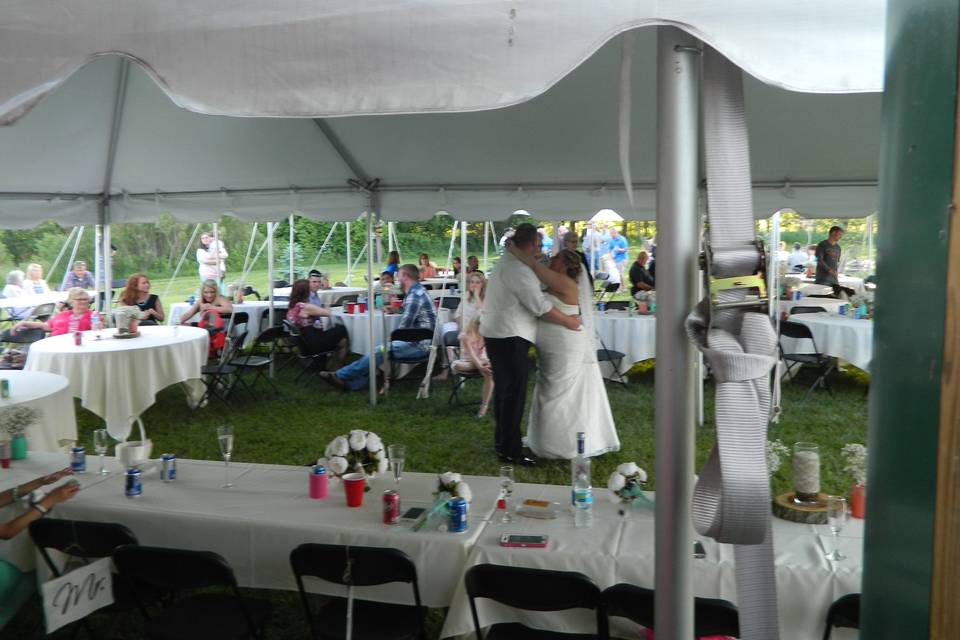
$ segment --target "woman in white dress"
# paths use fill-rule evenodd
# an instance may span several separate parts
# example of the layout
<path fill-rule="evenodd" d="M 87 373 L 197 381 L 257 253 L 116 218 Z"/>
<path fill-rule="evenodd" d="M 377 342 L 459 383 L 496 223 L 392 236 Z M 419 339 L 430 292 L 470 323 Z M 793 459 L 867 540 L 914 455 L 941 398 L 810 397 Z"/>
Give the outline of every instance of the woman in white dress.
<path fill-rule="evenodd" d="M 559 311 L 568 315 L 581 315 L 583 325 L 581 331 L 571 331 L 559 325 L 541 321 L 537 324 L 538 373 L 527 433 L 527 445 L 539 457 L 572 459 L 577 454 L 576 435 L 579 430 L 585 432 L 586 456 L 595 456 L 620 449 L 620 444 L 597 359 L 592 316 L 592 308 L 589 284 L 580 255 L 564 249 L 550 260 L 549 267 L 541 264 L 534 258 L 516 250 L 511 243 L 509 250 L 534 271 L 546 288 L 546 295 Z"/>

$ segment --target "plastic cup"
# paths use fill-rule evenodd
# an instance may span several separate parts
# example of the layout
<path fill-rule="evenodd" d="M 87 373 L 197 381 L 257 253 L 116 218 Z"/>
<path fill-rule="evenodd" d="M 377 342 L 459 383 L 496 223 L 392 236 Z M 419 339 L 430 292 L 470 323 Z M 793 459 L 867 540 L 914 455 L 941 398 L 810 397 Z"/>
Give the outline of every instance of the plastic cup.
<path fill-rule="evenodd" d="M 347 507 L 358 507 L 362 506 L 364 492 L 366 479 L 364 474 L 360 473 L 351 473 L 343 476 L 343 482 L 346 498 Z"/>
<path fill-rule="evenodd" d="M 354 314 L 355 312 L 356 307 L 356 303 L 352 302 L 347 302 L 346 305 L 346 313 L 349 314 Z"/>
<path fill-rule="evenodd" d="M 366 311 L 367 304 L 364 302 L 362 302 L 357 304 L 359 314 L 360 313 L 365 313 Z"/>
<path fill-rule="evenodd" d="M 402 303 L 403 301 L 399 299 L 396 299 L 392 300 L 391 305 L 395 310 L 400 310 L 402 307 Z"/>
<path fill-rule="evenodd" d="M 11 454 L 11 447 L 10 442 L 6 440 L 2 440 L 0 443 L 0 467 L 7 470 L 10 466 Z"/>

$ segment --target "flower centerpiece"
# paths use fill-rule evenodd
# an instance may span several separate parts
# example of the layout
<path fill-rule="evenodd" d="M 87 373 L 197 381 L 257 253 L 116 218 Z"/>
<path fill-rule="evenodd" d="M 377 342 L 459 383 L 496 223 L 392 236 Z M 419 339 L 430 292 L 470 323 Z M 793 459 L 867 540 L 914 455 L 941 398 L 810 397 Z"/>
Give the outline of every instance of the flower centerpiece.
<path fill-rule="evenodd" d="M 637 307 L 637 311 L 640 313 L 646 313 L 654 310 L 656 306 L 656 291 L 652 290 L 647 291 L 637 291 L 632 298 L 636 301 Z"/>
<path fill-rule="evenodd" d="M 136 306 L 120 306 L 113 311 L 114 323 L 117 328 L 117 335 L 136 335 L 138 332 L 138 327 L 139 321 L 146 315 Z"/>
<path fill-rule="evenodd" d="M 346 434 L 335 437 L 325 448 L 324 456 L 318 459 L 317 464 L 326 467 L 331 476 L 340 479 L 347 473 L 363 473 L 370 478 L 387 471 L 389 463 L 382 440 L 377 434 L 363 430 L 353 430 Z"/>
<path fill-rule="evenodd" d="M 0 428 L 11 436 L 11 459 L 22 459 L 26 457 L 27 451 L 25 430 L 39 418 L 39 413 L 35 408 L 21 405 L 16 405 L 0 410 Z"/>
<path fill-rule="evenodd" d="M 768 472 L 770 476 L 777 472 L 782 465 L 782 458 L 789 453 L 789 449 L 779 439 L 771 441 L 767 439 L 766 446 L 766 460 L 768 468 Z"/>
<path fill-rule="evenodd" d="M 844 460 L 844 471 L 850 474 L 854 482 L 851 492 L 850 506 L 853 517 L 860 518 L 865 517 L 865 501 L 868 451 L 865 445 L 857 443 L 850 443 L 842 446 L 841 453 Z"/>
<path fill-rule="evenodd" d="M 463 498 L 469 504 L 472 500 L 472 493 L 468 484 L 463 481 L 460 474 L 448 471 L 439 475 L 437 489 L 435 493 L 438 497 L 443 494 L 447 494 L 451 497 L 458 497 Z"/>
<path fill-rule="evenodd" d="M 647 472 L 633 462 L 627 462 L 619 465 L 609 477 L 606 485 L 614 495 L 614 499 L 632 505 L 642 502 L 650 503 L 649 499 L 643 494 L 643 486 L 648 478 Z"/>

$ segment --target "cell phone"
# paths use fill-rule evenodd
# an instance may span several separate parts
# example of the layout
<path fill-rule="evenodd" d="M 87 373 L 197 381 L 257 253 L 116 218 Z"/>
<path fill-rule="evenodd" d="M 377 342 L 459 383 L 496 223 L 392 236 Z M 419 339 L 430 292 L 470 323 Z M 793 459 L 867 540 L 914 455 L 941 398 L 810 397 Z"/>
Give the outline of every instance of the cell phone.
<path fill-rule="evenodd" d="M 400 517 L 401 520 L 410 521 L 415 521 L 422 516 L 426 509 L 422 507 L 411 507 L 406 510 Z"/>
<path fill-rule="evenodd" d="M 547 547 L 548 541 L 548 536 L 542 535 L 503 534 L 500 538 L 500 546 L 505 547 L 538 548 L 543 548 Z"/>

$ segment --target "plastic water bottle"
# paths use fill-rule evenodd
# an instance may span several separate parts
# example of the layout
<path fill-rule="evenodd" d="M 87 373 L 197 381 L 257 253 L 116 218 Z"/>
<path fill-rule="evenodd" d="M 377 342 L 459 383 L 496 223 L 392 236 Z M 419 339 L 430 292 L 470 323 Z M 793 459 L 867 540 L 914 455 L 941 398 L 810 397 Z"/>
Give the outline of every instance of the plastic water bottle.
<path fill-rule="evenodd" d="M 94 311 L 91 315 L 91 328 L 95 331 L 99 332 L 102 328 L 102 319 L 100 314 L 98 311 Z"/>
<path fill-rule="evenodd" d="M 591 527 L 593 523 L 593 503 L 591 479 L 591 460 L 585 456 L 585 432 L 577 432 L 577 454 L 571 462 L 572 504 L 574 512 L 575 526 L 579 528 Z"/>

